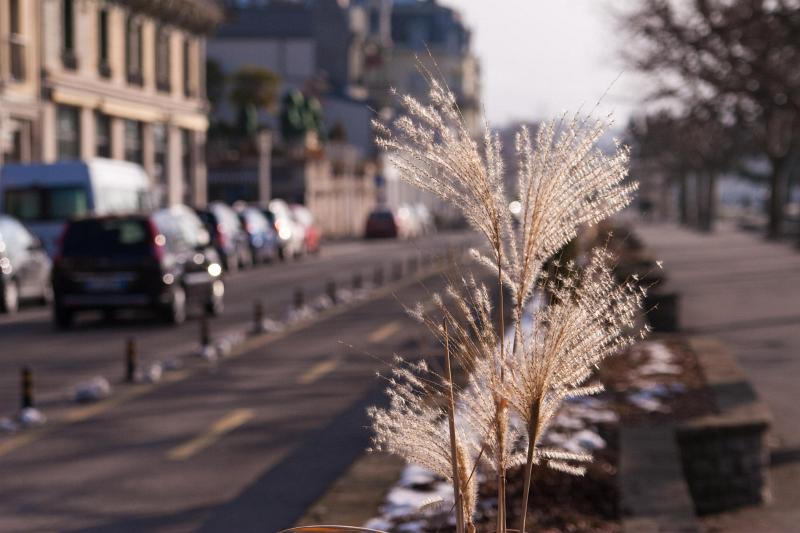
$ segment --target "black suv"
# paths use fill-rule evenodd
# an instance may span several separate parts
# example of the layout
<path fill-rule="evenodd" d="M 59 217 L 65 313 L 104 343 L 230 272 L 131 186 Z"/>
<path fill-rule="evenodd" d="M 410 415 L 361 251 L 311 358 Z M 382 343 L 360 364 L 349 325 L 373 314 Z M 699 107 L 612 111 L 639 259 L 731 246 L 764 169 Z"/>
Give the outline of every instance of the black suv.
<path fill-rule="evenodd" d="M 31 299 L 35 298 L 45 302 L 49 301 L 51 294 L 49 281 L 51 268 L 51 262 L 39 240 L 33 235 L 17 220 L 7 215 L 0 215 L 0 312 L 13 313 L 17 311 L 20 300 Z"/>
<path fill-rule="evenodd" d="M 179 324 L 185 320 L 187 307 L 192 304 L 203 306 L 206 312 L 213 314 L 221 312 L 224 287 L 220 260 L 202 223 L 190 208 L 183 206 L 175 206 L 150 215 L 105 216 L 78 219 L 67 222 L 53 267 L 54 319 L 57 326 L 64 328 L 71 326 L 76 311 L 98 309 L 108 313 L 120 308 L 151 308 L 168 322 Z"/>

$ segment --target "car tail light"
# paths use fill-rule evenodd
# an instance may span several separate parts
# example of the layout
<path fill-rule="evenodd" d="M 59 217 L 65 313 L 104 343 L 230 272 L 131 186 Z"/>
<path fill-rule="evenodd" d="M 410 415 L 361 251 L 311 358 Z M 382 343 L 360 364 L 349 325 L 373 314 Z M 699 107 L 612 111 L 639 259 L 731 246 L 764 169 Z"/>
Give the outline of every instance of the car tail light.
<path fill-rule="evenodd" d="M 157 227 L 152 220 L 148 219 L 149 230 L 150 230 L 152 241 L 151 248 L 153 256 L 157 261 L 161 262 L 164 256 L 165 250 L 166 239 L 164 235 L 160 233 Z"/>
<path fill-rule="evenodd" d="M 219 244 L 220 248 L 224 248 L 227 244 L 225 235 L 221 224 L 217 224 L 215 228 L 215 238 Z"/>

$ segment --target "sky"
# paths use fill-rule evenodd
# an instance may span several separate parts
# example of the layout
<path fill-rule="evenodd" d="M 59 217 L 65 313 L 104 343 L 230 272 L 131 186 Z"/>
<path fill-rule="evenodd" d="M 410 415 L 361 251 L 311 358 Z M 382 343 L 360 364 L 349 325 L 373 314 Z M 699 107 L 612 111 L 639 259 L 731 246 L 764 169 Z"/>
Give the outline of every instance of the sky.
<path fill-rule="evenodd" d="M 609 10 L 610 0 L 440 0 L 441 4 L 458 9 L 473 32 L 473 47 L 481 61 L 484 105 L 490 124 L 497 128 L 517 120 L 541 119 L 579 110 L 591 111 L 602 97 L 597 113 L 614 113 L 617 124 L 624 124 L 636 105 L 638 84 L 632 72 L 626 72 L 617 55 L 622 44 Z"/>

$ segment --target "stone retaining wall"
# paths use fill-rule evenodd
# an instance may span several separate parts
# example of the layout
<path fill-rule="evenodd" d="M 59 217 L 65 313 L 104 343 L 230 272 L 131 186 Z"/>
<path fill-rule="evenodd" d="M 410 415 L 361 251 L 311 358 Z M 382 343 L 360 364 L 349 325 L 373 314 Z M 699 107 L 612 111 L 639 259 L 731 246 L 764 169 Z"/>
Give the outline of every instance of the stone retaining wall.
<path fill-rule="evenodd" d="M 716 413 L 689 420 L 679 425 L 676 430 L 684 473 L 697 513 L 702 515 L 726 510 L 742 506 L 759 504 L 769 500 L 769 485 L 768 476 L 769 458 L 767 435 L 771 422 L 771 416 L 765 404 L 759 400 L 734 357 L 721 342 L 710 338 L 695 337 L 688 340 L 696 355 L 707 384 L 713 395 Z"/>

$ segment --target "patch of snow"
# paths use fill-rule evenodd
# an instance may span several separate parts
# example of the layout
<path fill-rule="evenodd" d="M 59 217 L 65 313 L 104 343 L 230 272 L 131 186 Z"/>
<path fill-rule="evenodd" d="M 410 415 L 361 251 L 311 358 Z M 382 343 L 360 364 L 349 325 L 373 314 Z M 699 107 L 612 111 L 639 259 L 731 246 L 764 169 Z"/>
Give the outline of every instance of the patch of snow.
<path fill-rule="evenodd" d="M 407 522 L 398 526 L 396 529 L 399 533 L 420 533 L 424 531 L 426 526 L 425 521 L 417 520 L 418 521 Z"/>
<path fill-rule="evenodd" d="M 643 389 L 628 394 L 627 397 L 628 401 L 640 409 L 650 412 L 668 412 L 669 410 L 660 399 L 661 394 L 656 391 L 649 389 Z"/>
<path fill-rule="evenodd" d="M 13 433 L 19 430 L 19 424 L 13 419 L 9 417 L 0 418 L 0 432 L 5 433 Z"/>
<path fill-rule="evenodd" d="M 163 375 L 164 370 L 164 366 L 161 362 L 157 362 L 150 365 L 145 371 L 143 376 L 143 380 L 152 383 L 156 383 L 160 381 Z"/>
<path fill-rule="evenodd" d="M 304 307 L 296 308 L 293 307 L 288 310 L 286 322 L 289 324 L 292 324 L 300 322 L 309 320 L 315 317 L 317 313 L 312 307 L 308 306 L 302 306 Z"/>
<path fill-rule="evenodd" d="M 21 427 L 34 427 L 44 425 L 47 419 L 45 415 L 39 410 L 33 407 L 22 409 L 17 419 Z"/>
<path fill-rule="evenodd" d="M 425 485 L 434 483 L 438 478 L 430 471 L 420 466 L 412 464 L 410 464 L 405 467 L 397 484 L 402 487 L 409 487 L 417 485 Z"/>
<path fill-rule="evenodd" d="M 164 361 L 162 365 L 163 370 L 168 372 L 180 370 L 183 365 L 179 359 L 171 358 Z"/>
<path fill-rule="evenodd" d="M 211 345 L 201 346 L 198 352 L 198 356 L 209 361 L 215 361 L 218 357 L 218 355 L 216 347 Z"/>
<path fill-rule="evenodd" d="M 315 311 L 320 312 L 334 306 L 333 300 L 327 295 L 321 295 L 312 303 L 312 307 Z"/>
<path fill-rule="evenodd" d="M 392 527 L 392 523 L 388 520 L 384 518 L 380 517 L 376 517 L 371 519 L 365 523 L 363 527 L 376 530 L 387 531 Z"/>
<path fill-rule="evenodd" d="M 109 397 L 112 391 L 112 387 L 107 379 L 101 376 L 97 376 L 87 381 L 80 383 L 74 387 L 73 400 L 79 403 L 95 402 Z"/>
<path fill-rule="evenodd" d="M 281 331 L 285 328 L 284 324 L 278 321 L 271 319 L 267 318 L 267 319 L 262 320 L 261 324 L 256 329 L 256 333 L 269 333 Z"/>

